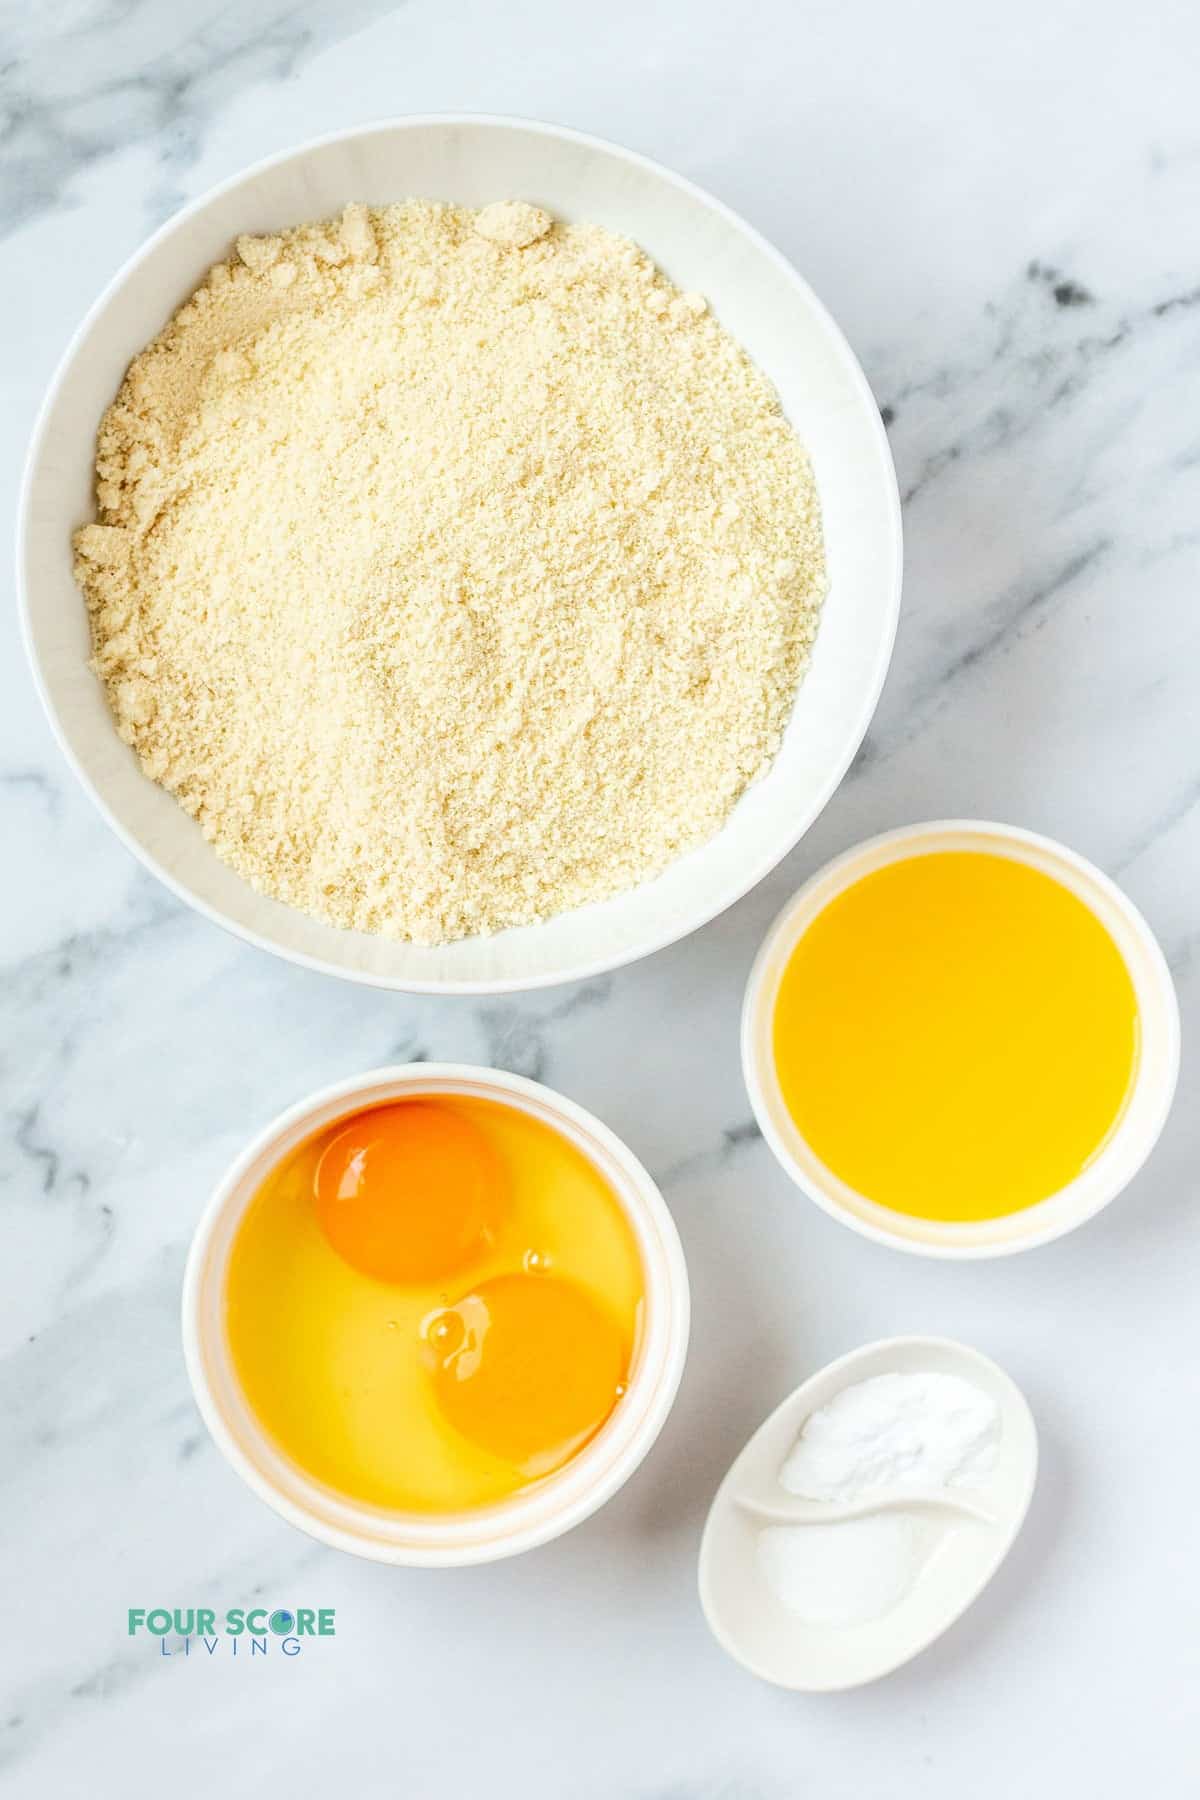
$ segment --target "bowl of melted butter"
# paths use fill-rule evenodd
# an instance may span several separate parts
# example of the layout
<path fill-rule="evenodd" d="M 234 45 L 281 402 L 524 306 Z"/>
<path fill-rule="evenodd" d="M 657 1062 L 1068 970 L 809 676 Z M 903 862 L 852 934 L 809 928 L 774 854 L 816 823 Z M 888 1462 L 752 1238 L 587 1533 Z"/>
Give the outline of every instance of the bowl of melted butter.
<path fill-rule="evenodd" d="M 785 907 L 765 939 L 748 983 L 742 1026 L 743 1069 L 756 1117 L 782 1168 L 824 1209 L 869 1237 L 921 1254 L 965 1258 L 1003 1254 L 1053 1240 L 1095 1214 L 1127 1186 L 1153 1148 L 1171 1107 L 1179 1061 L 1179 1011 L 1166 961 L 1146 921 L 1119 888 L 1075 851 L 1019 828 L 976 821 L 946 821 L 901 828 L 856 847 L 818 872 Z"/>

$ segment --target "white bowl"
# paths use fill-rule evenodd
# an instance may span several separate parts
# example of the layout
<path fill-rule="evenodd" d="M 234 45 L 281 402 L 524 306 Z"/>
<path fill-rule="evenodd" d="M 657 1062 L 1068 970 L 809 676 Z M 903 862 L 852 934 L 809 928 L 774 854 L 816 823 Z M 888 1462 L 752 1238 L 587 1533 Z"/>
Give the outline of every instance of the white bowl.
<path fill-rule="evenodd" d="M 682 1249 L 670 1212 L 645 1168 L 607 1127 L 569 1099 L 522 1077 L 467 1065 L 414 1064 L 376 1070 L 323 1089 L 280 1115 L 239 1157 L 216 1189 L 194 1235 L 181 1296 L 183 1341 L 188 1372 L 200 1412 L 219 1449 L 251 1489 L 289 1522 L 324 1543 L 383 1563 L 457 1567 L 509 1557 L 558 1536 L 590 1515 L 622 1486 L 652 1447 L 673 1403 L 685 1362 L 689 1325 L 689 1287 Z M 287 1457 L 262 1429 L 242 1393 L 232 1365 L 225 1323 L 225 1278 L 234 1237 L 246 1208 L 270 1170 L 299 1143 L 343 1116 L 397 1097 L 449 1093 L 492 1099 L 524 1110 L 563 1134 L 599 1168 L 625 1210 L 641 1255 L 644 1287 L 641 1334 L 627 1393 L 607 1424 L 583 1450 L 554 1475 L 499 1504 L 442 1517 L 402 1513 L 354 1502 L 324 1486 Z"/>
<path fill-rule="evenodd" d="M 1004 1255 L 1049 1242 L 1071 1230 L 1103 1208 L 1125 1188 L 1150 1154 L 1168 1116 L 1178 1076 L 1180 1043 L 1178 1003 L 1165 957 L 1144 918 L 1125 894 L 1096 867 L 1068 847 L 1023 829 L 984 821 L 949 820 L 902 827 L 862 843 L 826 865 L 788 902 L 769 930 L 753 966 L 744 1001 L 741 1038 L 743 1072 L 754 1114 L 776 1158 L 795 1182 L 826 1211 L 865 1236 L 911 1252 L 935 1257 L 965 1259 Z M 1129 969 L 1139 1010 L 1140 1042 L 1134 1085 L 1114 1132 L 1079 1176 L 1048 1199 L 1002 1218 L 968 1223 L 916 1219 L 876 1204 L 851 1188 L 822 1163 L 800 1133 L 784 1102 L 772 1051 L 773 1016 L 780 982 L 795 945 L 816 916 L 842 891 L 883 865 L 917 854 L 958 850 L 987 851 L 1021 860 L 1060 881 L 1089 906 L 1112 936 Z"/>
<path fill-rule="evenodd" d="M 833 1692 L 871 1682 L 905 1664 L 947 1630 L 977 1597 L 1004 1560 L 1024 1520 L 1035 1487 L 1038 1461 L 1036 1426 L 1022 1393 L 1000 1367 L 967 1346 L 937 1338 L 903 1337 L 870 1344 L 827 1365 L 782 1402 L 749 1441 L 722 1482 L 709 1513 L 700 1549 L 699 1586 L 704 1615 L 717 1641 L 733 1657 L 761 1678 L 798 1691 Z M 940 1535 L 913 1588 L 890 1613 L 851 1628 L 809 1624 L 784 1607 L 770 1589 L 758 1565 L 756 1538 L 764 1523 L 759 1507 L 808 1417 L 850 1385 L 890 1372 L 936 1372 L 958 1376 L 990 1395 L 1000 1411 L 1000 1438 L 996 1466 L 978 1490 L 946 1489 L 931 1497 L 895 1488 L 838 1507 L 790 1499 L 779 1486 L 782 1516 L 812 1522 L 898 1509 L 932 1516 Z"/>
<path fill-rule="evenodd" d="M 28 649 L 45 706 L 65 753 L 106 818 L 130 849 L 187 903 L 253 943 L 322 972 L 408 991 L 499 992 L 552 984 L 610 969 L 672 942 L 722 911 L 770 870 L 810 825 L 842 779 L 872 717 L 890 656 L 899 605 L 901 542 L 898 494 L 885 432 L 860 366 L 825 309 L 786 260 L 721 202 L 639 155 L 567 130 L 512 119 L 416 117 L 340 133 L 259 165 L 192 204 L 161 229 L 115 278 L 82 324 L 51 386 L 30 449 L 20 514 L 17 568 Z M 719 836 L 630 894 L 532 926 L 432 949 L 339 930 L 259 895 L 220 861 L 176 801 L 142 774 L 133 754 L 118 740 L 100 686 L 89 670 L 86 611 L 72 578 L 71 532 L 91 516 L 95 431 L 129 364 L 239 233 L 266 232 L 334 213 L 352 199 L 379 206 L 415 195 L 477 205 L 505 197 L 526 197 L 569 219 L 591 221 L 632 236 L 681 286 L 705 292 L 718 316 L 770 376 L 813 459 L 823 510 L 831 588 L 812 664 L 775 766 L 743 799 Z"/>

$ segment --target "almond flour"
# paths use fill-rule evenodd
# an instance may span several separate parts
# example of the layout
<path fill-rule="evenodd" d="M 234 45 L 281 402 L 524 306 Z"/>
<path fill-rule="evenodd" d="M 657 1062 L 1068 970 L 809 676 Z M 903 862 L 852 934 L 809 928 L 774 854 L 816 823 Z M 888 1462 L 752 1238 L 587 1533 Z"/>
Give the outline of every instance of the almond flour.
<path fill-rule="evenodd" d="M 95 657 L 122 738 L 198 823 L 217 853 L 260 891 L 335 924 L 431 944 L 526 923 L 627 890 L 713 835 L 777 750 L 814 637 L 825 578 L 819 510 L 809 462 L 771 387 L 695 294 L 680 293 L 635 245 L 596 227 L 564 225 L 520 201 L 471 210 L 413 202 L 259 238 L 244 237 L 132 366 L 101 427 L 96 455 L 98 520 L 76 533 L 77 575 L 90 609 Z"/>

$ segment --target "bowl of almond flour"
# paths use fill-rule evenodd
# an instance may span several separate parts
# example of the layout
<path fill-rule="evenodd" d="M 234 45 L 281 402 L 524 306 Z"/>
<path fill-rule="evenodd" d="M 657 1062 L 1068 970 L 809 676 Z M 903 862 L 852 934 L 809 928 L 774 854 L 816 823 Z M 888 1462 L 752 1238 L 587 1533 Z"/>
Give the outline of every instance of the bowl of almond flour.
<path fill-rule="evenodd" d="M 560 129 L 496 119 L 411 119 L 336 136 L 261 166 L 197 202 L 155 236 L 98 301 L 66 356 L 37 425 L 21 507 L 20 566 L 28 646 L 45 703 L 67 755 L 120 837 L 184 900 L 254 943 L 325 972 L 410 991 L 495 992 L 578 979 L 644 955 L 706 922 L 773 868 L 827 802 L 863 738 L 886 671 L 899 607 L 900 530 L 895 478 L 877 409 L 853 355 L 819 302 L 784 259 L 722 205 L 641 157 Z"/>

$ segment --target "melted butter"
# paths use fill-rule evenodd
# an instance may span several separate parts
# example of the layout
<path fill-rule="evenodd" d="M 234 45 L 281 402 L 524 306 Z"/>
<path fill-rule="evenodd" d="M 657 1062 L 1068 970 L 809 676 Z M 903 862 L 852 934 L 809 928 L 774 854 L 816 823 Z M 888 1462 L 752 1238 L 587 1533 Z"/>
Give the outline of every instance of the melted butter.
<path fill-rule="evenodd" d="M 1122 1113 L 1138 1063 L 1138 1012 L 1132 979 L 1117 946 L 1096 915 L 1069 889 L 1030 865 L 1001 855 L 970 851 L 912 855 L 869 874 L 834 898 L 802 935 L 783 974 L 773 1020 L 775 1063 L 784 1100 L 801 1134 L 826 1167 L 858 1193 L 897 1212 L 942 1221 L 988 1220 L 1035 1205 L 1077 1177 L 1106 1142 Z"/>

